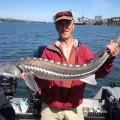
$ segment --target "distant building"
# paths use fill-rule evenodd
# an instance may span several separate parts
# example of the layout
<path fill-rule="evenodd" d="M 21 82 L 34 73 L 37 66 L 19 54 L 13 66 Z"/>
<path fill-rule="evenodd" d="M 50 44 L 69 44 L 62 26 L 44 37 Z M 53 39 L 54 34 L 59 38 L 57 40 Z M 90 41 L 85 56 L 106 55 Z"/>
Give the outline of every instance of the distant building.
<path fill-rule="evenodd" d="M 108 19 L 108 24 L 106 25 L 114 25 L 112 26 L 116 25 L 120 25 L 120 17 L 113 17 Z"/>
<path fill-rule="evenodd" d="M 95 21 L 101 21 L 102 20 L 102 16 L 95 16 Z"/>

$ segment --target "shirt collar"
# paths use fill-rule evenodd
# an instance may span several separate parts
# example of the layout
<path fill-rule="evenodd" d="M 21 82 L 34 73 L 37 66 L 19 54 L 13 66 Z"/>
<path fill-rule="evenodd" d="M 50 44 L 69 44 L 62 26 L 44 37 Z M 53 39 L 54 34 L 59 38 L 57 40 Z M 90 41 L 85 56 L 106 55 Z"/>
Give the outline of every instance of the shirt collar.
<path fill-rule="evenodd" d="M 80 42 L 76 39 L 74 39 L 74 46 L 77 47 L 79 43 Z M 60 43 L 60 41 L 58 39 L 55 43 L 55 45 L 59 47 Z"/>

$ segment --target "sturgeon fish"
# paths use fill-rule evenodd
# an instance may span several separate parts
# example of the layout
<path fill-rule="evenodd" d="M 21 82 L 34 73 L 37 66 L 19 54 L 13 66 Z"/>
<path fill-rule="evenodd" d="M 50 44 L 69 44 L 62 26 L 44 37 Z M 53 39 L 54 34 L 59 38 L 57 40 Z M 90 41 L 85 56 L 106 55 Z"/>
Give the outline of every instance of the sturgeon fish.
<path fill-rule="evenodd" d="M 95 56 L 93 60 L 92 60 L 88 63 L 80 65 L 72 65 L 64 64 L 57 62 L 52 61 L 50 60 L 39 58 L 24 58 L 16 60 L 10 61 L 9 62 L 0 64 L 0 75 L 6 76 L 7 77 L 11 77 L 20 78 L 20 74 L 23 72 L 26 72 L 33 71 L 37 77 L 42 79 L 49 80 L 80 80 L 87 83 L 92 84 L 96 84 L 96 83 L 95 79 L 94 81 L 92 76 L 91 80 L 89 76 L 93 75 L 105 62 L 110 56 L 109 51 L 105 49 L 101 49 Z M 120 47 L 120 32 L 118 35 L 113 41 L 114 42 L 118 44 Z"/>

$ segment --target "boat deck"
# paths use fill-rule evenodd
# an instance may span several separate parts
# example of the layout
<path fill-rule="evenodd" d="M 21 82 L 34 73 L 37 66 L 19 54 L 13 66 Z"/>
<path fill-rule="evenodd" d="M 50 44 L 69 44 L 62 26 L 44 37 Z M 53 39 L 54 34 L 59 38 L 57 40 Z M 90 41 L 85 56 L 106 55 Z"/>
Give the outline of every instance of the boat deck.
<path fill-rule="evenodd" d="M 115 102 L 119 104 L 120 90 L 120 88 L 118 87 L 110 88 L 112 87 L 110 87 L 105 86 L 101 88 L 95 96 L 94 98 L 86 99 L 86 97 L 83 101 L 83 112 L 85 120 L 110 120 L 109 118 L 111 114 L 114 114 L 109 112 L 112 110 L 110 109 L 114 107 L 112 103 L 114 102 L 112 101 L 117 101 Z M 12 105 L 15 110 L 16 114 L 16 120 L 39 120 L 40 118 L 40 113 L 31 112 L 31 113 L 26 112 L 24 111 L 23 113 L 22 110 L 24 108 L 21 108 L 20 101 L 23 100 L 27 103 L 27 98 L 14 98 L 10 100 Z M 26 110 L 27 112 L 27 110 L 29 106 L 26 106 L 27 109 Z M 120 120 L 119 118 L 115 120 Z M 111 120 L 113 120 L 112 118 Z"/>

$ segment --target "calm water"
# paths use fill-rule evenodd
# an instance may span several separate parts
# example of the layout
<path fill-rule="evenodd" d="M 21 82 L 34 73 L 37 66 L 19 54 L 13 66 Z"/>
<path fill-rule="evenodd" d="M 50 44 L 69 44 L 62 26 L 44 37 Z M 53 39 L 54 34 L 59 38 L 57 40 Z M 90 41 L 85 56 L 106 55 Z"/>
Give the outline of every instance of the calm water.
<path fill-rule="evenodd" d="M 58 36 L 54 27 L 54 24 L 50 23 L 49 24 L 43 23 L 36 24 L 34 23 L 0 23 L 0 62 L 2 62 L 14 59 L 25 57 L 29 57 L 33 56 L 35 50 L 41 45 L 47 45 L 55 41 L 58 37 Z M 93 53 L 97 53 L 102 47 L 106 47 L 110 40 L 115 38 L 115 37 L 120 31 L 120 26 L 84 26 L 76 25 L 76 27 L 74 31 L 74 37 L 78 39 L 84 44 L 88 47 L 90 48 Z M 114 67 L 112 71 L 108 76 L 103 79 L 101 79 L 97 80 L 98 84 L 94 86 L 90 85 L 87 85 L 85 92 L 85 97 L 93 97 L 97 91 L 98 91 L 101 86 L 106 85 L 108 86 L 110 82 L 115 82 L 116 84 L 116 86 L 120 86 L 120 53 L 116 58 Z M 22 96 L 24 97 L 27 93 L 27 88 L 24 82 L 20 80 L 17 80 L 18 84 L 16 95 L 17 96 Z"/>

